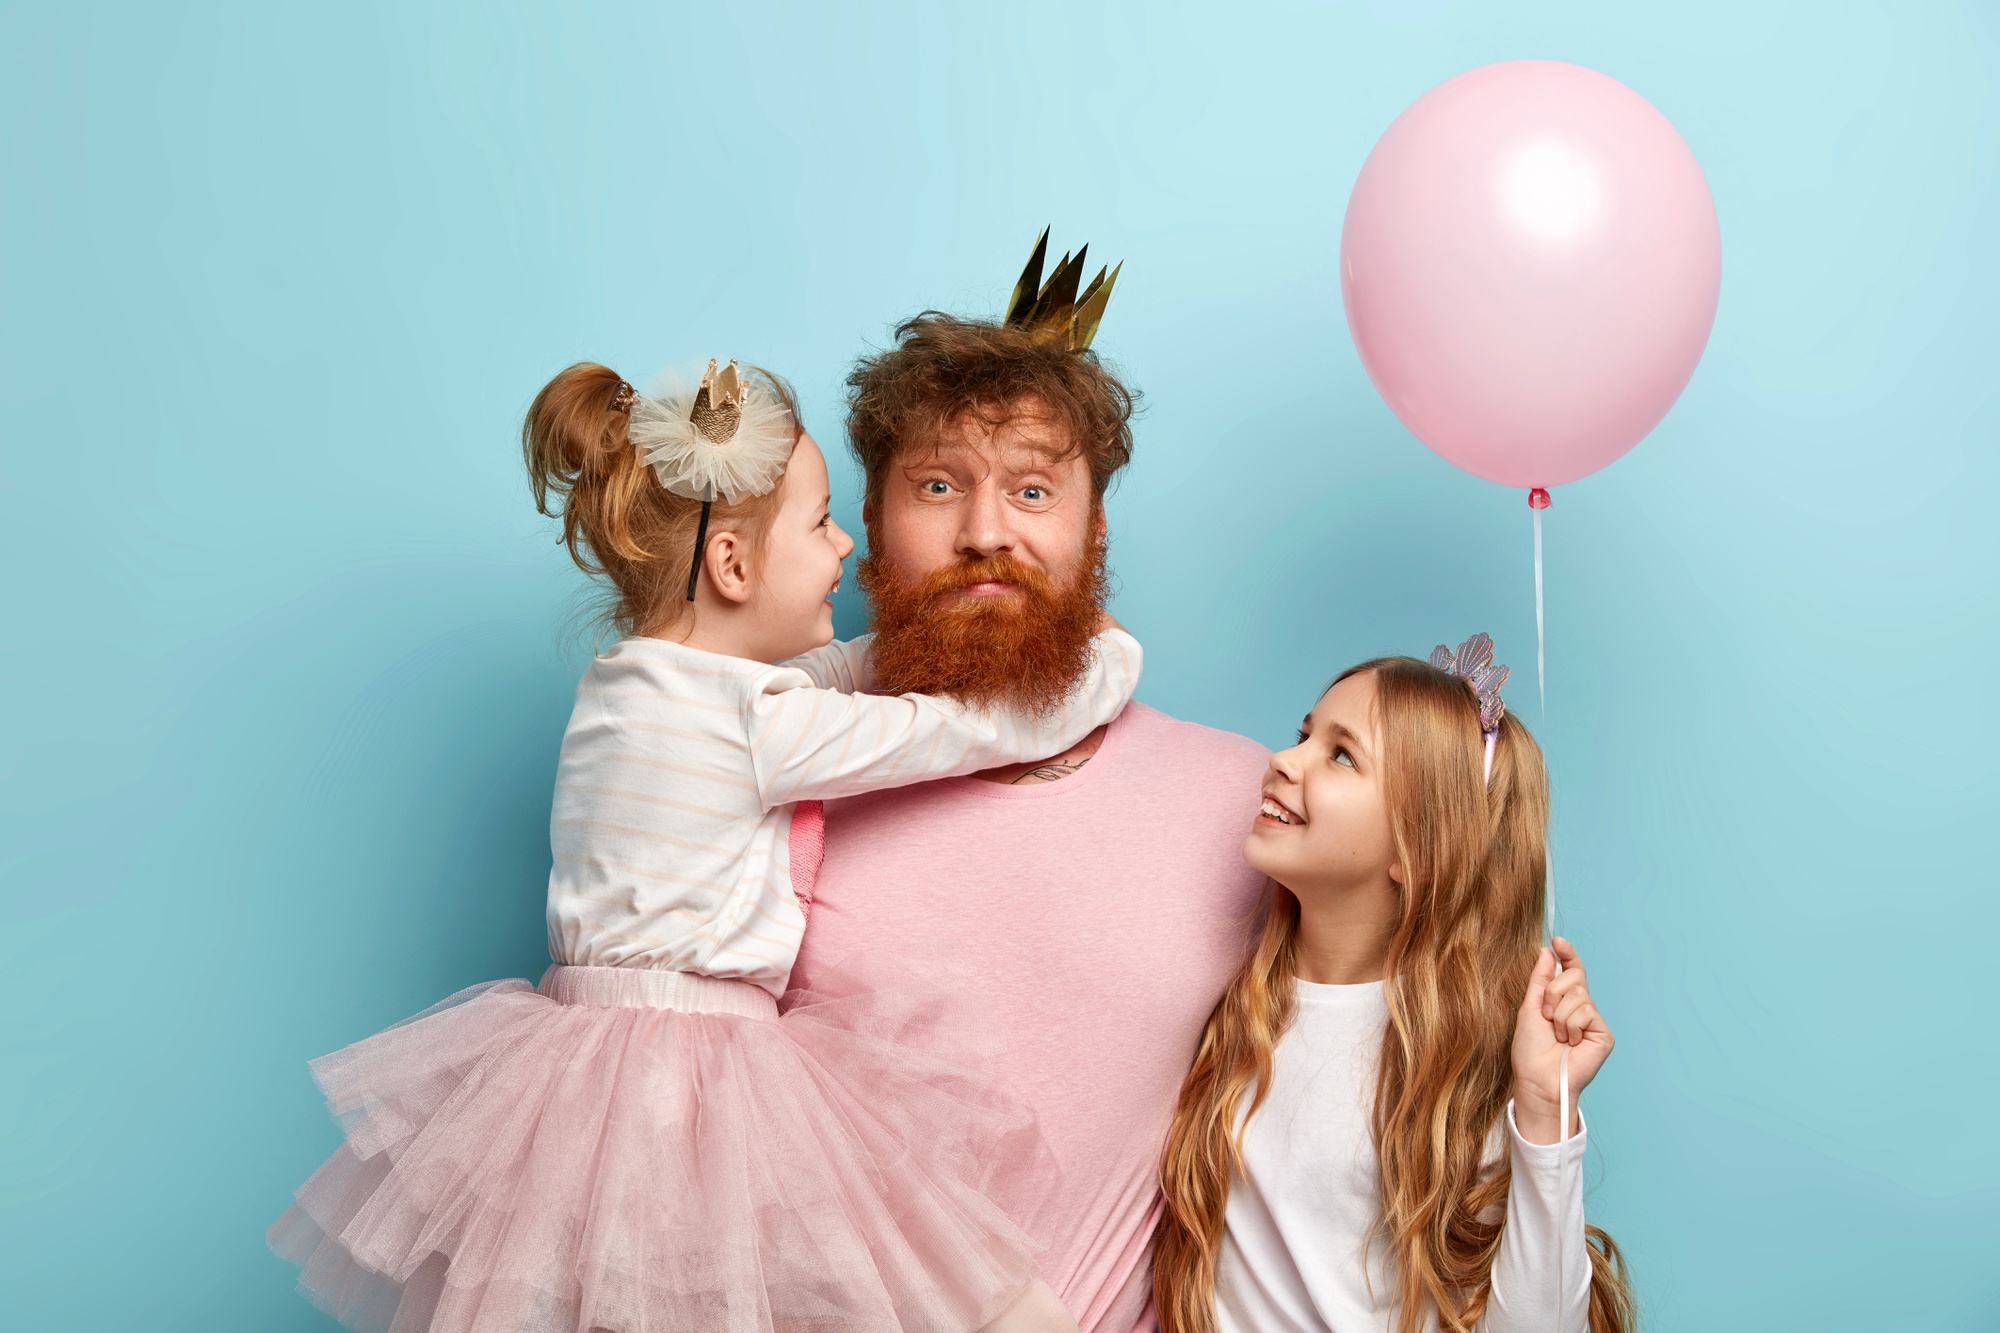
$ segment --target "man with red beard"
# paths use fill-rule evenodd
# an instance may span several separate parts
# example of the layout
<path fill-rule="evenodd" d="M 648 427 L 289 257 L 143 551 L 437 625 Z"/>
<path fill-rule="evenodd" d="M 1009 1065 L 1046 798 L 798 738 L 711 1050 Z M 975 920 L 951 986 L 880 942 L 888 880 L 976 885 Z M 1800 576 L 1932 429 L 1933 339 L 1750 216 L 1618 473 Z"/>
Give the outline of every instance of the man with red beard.
<path fill-rule="evenodd" d="M 1263 883 L 1238 854 L 1257 807 L 1267 752 L 1252 740 L 1175 720 L 1137 703 L 1069 751 L 1029 764 L 832 802 L 826 808 L 826 851 L 792 985 L 807 990 L 831 967 L 887 989 L 916 975 L 944 985 L 963 1009 L 998 1024 L 1005 1038 L 999 1076 L 1035 1112 L 1055 1163 L 1043 1190 L 996 1185 L 996 1199 L 1045 1246 L 1041 1273 L 1087 1333 L 1151 1329 L 1149 1264 L 1161 1143 L 1203 1024 L 1247 950 Z M 929 313 L 902 325 L 893 348 L 862 361 L 850 377 L 849 437 L 865 473 L 868 552 L 859 574 L 873 607 L 872 689 L 1041 706 L 1062 698 L 1081 676 L 1107 592 L 1104 490 L 1130 457 L 1132 396 L 1093 356 L 1046 332 Z"/>

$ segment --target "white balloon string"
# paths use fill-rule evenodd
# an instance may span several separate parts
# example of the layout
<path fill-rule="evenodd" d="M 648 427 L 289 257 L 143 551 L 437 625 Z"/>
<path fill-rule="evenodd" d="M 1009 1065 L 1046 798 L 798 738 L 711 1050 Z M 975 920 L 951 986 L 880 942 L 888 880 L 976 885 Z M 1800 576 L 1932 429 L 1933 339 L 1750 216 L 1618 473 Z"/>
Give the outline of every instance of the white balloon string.
<path fill-rule="evenodd" d="M 1547 722 L 1545 653 L 1544 567 L 1543 553 L 1542 512 L 1531 504 L 1534 544 L 1535 609 L 1537 630 L 1537 660 L 1538 692 L 1543 724 Z M 1545 859 L 1545 928 L 1551 940 L 1555 932 L 1555 898 L 1552 846 Z"/>
<path fill-rule="evenodd" d="M 1543 582 L 1543 546 L 1541 509 L 1530 509 L 1533 516 L 1534 548 L 1535 601 L 1538 643 L 1537 648 L 1538 687 L 1544 722 L 1546 718 L 1545 642 Z"/>
<path fill-rule="evenodd" d="M 1566 1253 L 1569 1206 L 1569 1149 L 1572 1117 L 1569 1072 L 1569 1045 L 1564 1043 L 1559 1052 L 1559 1095 L 1558 1226 L 1557 1230 L 1555 1331 L 1564 1333 L 1567 1298 L 1564 1257 Z M 1541 509 L 1531 506 L 1533 524 L 1538 693 L 1544 725 L 1547 720 L 1545 642 L 1544 562 Z M 1555 895 L 1552 847 L 1545 859 L 1545 924 L 1552 952 L 1555 932 Z M 1563 966 L 1558 957 L 1555 971 L 1559 976 Z"/>

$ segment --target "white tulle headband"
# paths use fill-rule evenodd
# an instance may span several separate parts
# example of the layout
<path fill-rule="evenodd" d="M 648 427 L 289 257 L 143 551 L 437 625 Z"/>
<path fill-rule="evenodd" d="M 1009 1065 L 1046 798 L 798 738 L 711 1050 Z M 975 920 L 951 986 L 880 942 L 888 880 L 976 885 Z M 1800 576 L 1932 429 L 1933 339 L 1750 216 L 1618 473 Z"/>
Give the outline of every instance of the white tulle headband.
<path fill-rule="evenodd" d="M 1480 631 L 1463 641 L 1455 652 L 1441 644 L 1434 648 L 1429 658 L 1430 665 L 1461 679 L 1473 690 L 1478 702 L 1480 723 L 1484 738 L 1484 780 L 1490 782 L 1500 724 L 1507 710 L 1499 691 L 1510 675 L 1509 668 L 1493 662 L 1495 646 L 1490 635 Z"/>
<path fill-rule="evenodd" d="M 712 507 L 717 498 L 732 505 L 769 492 L 781 477 L 796 441 L 797 423 L 790 408 L 764 379 L 743 374 L 735 359 L 721 370 L 712 358 L 698 384 L 691 385 L 673 372 L 662 372 L 652 394 L 639 394 L 622 381 L 612 402 L 613 410 L 630 412 L 629 438 L 640 456 L 670 493 L 703 502 L 686 600 L 694 600 Z"/>

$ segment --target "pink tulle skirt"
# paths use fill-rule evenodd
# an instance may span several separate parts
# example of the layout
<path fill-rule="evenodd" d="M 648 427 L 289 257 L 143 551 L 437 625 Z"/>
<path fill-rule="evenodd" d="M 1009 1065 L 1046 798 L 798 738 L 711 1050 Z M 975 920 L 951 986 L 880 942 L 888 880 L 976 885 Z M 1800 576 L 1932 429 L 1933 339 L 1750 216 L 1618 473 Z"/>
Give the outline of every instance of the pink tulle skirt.
<path fill-rule="evenodd" d="M 801 1001 L 780 1020 L 769 994 L 746 983 L 623 968 L 552 968 L 539 990 L 518 979 L 474 988 L 311 1066 L 348 1137 L 269 1232 L 273 1249 L 302 1266 L 301 1288 L 349 1326 L 400 1333 L 760 1333 L 781 1330 L 979 1329 L 1023 1295 L 1035 1275 L 1030 1244 L 988 1196 L 1010 1173 L 1040 1169 L 1033 1126 L 944 1044 L 939 1005 L 876 994 Z"/>

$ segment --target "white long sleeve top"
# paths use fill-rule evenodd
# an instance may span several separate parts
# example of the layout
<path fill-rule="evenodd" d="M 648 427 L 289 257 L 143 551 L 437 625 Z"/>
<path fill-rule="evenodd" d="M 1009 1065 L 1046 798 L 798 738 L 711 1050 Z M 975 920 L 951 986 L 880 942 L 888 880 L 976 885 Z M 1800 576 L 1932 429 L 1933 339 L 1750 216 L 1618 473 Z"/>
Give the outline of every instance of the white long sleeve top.
<path fill-rule="evenodd" d="M 1270 1094 L 1245 1126 L 1243 1172 L 1232 1181 L 1217 1272 L 1217 1314 L 1220 1333 L 1387 1333 L 1396 1314 L 1384 1240 L 1371 1234 L 1379 1212 L 1377 1155 L 1369 1128 L 1387 1012 L 1382 983 L 1327 985 L 1298 982 L 1297 1018 L 1276 1047 Z M 1563 1145 L 1533 1145 L 1521 1138 L 1509 1107 L 1504 1134 L 1513 1172 L 1490 1302 L 1477 1328 L 1482 1333 L 1555 1333 L 1558 1251 L 1568 1297 L 1560 1326 L 1564 1333 L 1585 1333 L 1590 1269 L 1585 1250 L 1581 1162 L 1585 1141 L 1581 1132 Z M 1567 1207 L 1558 1207 L 1564 1182 L 1558 1164 L 1568 1153 Z"/>
<path fill-rule="evenodd" d="M 558 963 L 671 969 L 746 980 L 782 996 L 806 923 L 792 888 L 788 844 L 793 804 L 962 774 L 1058 754 L 1119 714 L 1135 690 L 1143 660 L 1139 644 L 1114 629 L 1098 636 L 1088 674 L 1064 705 L 1043 717 L 966 706 L 930 695 L 872 696 L 852 692 L 865 672 L 866 639 L 831 645 L 788 664 L 770 665 L 643 637 L 626 638 L 595 659 L 583 676 L 561 750 L 551 821 L 552 864 L 547 909 L 551 957 Z"/>

